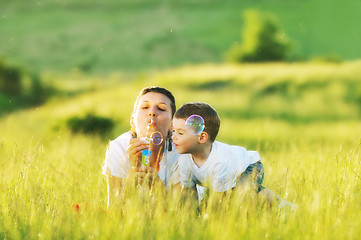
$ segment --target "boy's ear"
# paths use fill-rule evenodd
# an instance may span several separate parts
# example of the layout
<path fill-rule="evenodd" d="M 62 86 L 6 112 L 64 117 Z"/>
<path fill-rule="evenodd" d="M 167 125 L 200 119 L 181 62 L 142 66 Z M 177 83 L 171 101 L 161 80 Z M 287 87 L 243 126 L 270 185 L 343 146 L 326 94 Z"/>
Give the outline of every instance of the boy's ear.
<path fill-rule="evenodd" d="M 203 131 L 201 134 L 200 132 L 199 139 L 198 141 L 200 141 L 198 142 L 202 144 L 207 142 L 209 138 L 209 137 L 208 133 Z"/>

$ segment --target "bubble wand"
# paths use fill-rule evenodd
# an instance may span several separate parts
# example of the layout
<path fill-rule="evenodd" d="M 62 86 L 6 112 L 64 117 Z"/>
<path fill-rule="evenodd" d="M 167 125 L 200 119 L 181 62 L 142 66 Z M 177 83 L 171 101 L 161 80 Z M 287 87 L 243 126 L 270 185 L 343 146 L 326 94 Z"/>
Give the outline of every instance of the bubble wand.
<path fill-rule="evenodd" d="M 150 143 L 157 145 L 161 144 L 163 140 L 162 135 L 160 132 L 156 131 L 152 133 L 150 137 L 148 137 L 148 132 L 150 128 L 150 126 L 153 122 L 155 120 L 151 117 L 148 117 L 146 120 L 147 125 L 146 130 L 146 134 L 144 138 L 142 138 L 148 146 L 149 147 L 150 147 Z M 148 166 L 150 165 L 150 161 L 151 153 L 150 148 L 148 149 L 142 150 L 142 165 L 144 166 Z"/>

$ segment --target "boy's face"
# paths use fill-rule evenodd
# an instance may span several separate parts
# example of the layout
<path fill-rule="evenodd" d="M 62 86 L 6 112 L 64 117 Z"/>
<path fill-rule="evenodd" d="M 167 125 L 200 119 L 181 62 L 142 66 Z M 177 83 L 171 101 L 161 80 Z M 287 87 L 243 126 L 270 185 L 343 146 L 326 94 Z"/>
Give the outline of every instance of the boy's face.
<path fill-rule="evenodd" d="M 193 153 L 197 148 L 199 145 L 199 136 L 190 134 L 185 128 L 185 121 L 184 119 L 174 118 L 173 121 L 173 132 L 172 139 L 178 152 L 181 154 L 189 153 Z"/>

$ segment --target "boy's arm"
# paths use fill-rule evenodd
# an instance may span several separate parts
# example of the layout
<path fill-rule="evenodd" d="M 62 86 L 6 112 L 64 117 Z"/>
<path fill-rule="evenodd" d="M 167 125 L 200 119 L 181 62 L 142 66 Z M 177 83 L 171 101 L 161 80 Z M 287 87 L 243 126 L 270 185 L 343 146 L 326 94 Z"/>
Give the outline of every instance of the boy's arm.
<path fill-rule="evenodd" d="M 197 200 L 198 202 L 198 192 L 196 186 L 196 184 L 193 179 L 191 171 L 191 168 L 189 164 L 187 164 L 187 161 L 183 161 L 179 163 L 179 170 L 180 180 L 178 183 L 173 185 L 173 193 L 176 192 L 176 194 L 186 195 L 190 195 L 191 197 L 192 198 Z"/>

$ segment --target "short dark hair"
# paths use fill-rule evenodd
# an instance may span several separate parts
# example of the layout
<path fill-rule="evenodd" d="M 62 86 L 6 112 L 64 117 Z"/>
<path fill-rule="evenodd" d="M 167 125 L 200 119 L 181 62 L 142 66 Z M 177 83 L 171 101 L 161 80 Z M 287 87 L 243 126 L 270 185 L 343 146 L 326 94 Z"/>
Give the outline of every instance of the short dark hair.
<path fill-rule="evenodd" d="M 176 110 L 176 106 L 175 99 L 172 93 L 168 90 L 164 88 L 156 86 L 150 86 L 152 87 L 147 87 L 142 89 L 139 94 L 135 102 L 134 107 L 134 112 L 138 104 L 140 97 L 150 92 L 160 93 L 164 95 L 170 100 L 171 104 L 172 116 L 173 116 Z"/>
<path fill-rule="evenodd" d="M 209 104 L 200 102 L 192 102 L 190 103 L 186 103 L 179 108 L 176 112 L 174 116 L 174 118 L 182 119 L 186 120 L 187 119 L 192 115 L 197 115 L 201 116 L 204 120 L 205 122 L 205 126 L 204 131 L 208 133 L 209 135 L 210 142 L 214 142 L 219 131 L 220 125 L 220 119 L 217 112 L 212 108 Z"/>

